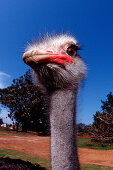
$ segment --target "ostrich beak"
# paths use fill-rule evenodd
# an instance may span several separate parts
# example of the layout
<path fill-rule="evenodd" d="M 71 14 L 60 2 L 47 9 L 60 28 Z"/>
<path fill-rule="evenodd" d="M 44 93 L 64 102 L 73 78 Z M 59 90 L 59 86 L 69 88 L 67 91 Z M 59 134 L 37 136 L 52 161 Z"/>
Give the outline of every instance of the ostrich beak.
<path fill-rule="evenodd" d="M 24 62 L 29 65 L 30 62 L 38 63 L 39 61 L 44 60 L 50 56 L 51 54 L 52 53 L 41 51 L 34 51 L 30 50 L 32 51 L 28 51 L 23 54 L 23 58 L 22 56 Z"/>
<path fill-rule="evenodd" d="M 73 62 L 72 58 L 69 57 L 69 56 L 62 54 L 57 53 L 53 53 L 50 51 L 34 51 L 30 50 L 32 51 L 28 51 L 23 54 L 23 61 L 28 65 L 32 67 L 33 67 L 38 63 L 55 63 L 60 64 L 64 66 L 65 66 L 65 62 L 71 63 Z"/>

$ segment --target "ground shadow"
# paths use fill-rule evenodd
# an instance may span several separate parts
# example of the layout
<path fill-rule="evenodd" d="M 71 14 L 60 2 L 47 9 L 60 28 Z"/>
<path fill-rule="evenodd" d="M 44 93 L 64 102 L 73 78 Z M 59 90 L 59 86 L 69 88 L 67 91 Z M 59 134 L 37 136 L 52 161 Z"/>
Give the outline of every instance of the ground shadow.
<path fill-rule="evenodd" d="M 47 169 L 42 167 L 38 164 L 35 164 L 35 165 L 27 161 L 25 161 L 18 159 L 5 158 L 1 157 L 0 160 L 0 170 L 45 170 Z"/>

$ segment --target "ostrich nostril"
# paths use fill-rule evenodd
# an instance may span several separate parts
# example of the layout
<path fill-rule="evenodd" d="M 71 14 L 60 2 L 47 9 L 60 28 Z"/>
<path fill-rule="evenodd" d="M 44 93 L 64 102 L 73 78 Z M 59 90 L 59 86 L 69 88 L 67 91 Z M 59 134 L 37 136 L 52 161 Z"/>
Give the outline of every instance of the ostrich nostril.
<path fill-rule="evenodd" d="M 53 53 L 53 51 L 48 51 L 50 50 L 46 51 L 47 52 Z"/>

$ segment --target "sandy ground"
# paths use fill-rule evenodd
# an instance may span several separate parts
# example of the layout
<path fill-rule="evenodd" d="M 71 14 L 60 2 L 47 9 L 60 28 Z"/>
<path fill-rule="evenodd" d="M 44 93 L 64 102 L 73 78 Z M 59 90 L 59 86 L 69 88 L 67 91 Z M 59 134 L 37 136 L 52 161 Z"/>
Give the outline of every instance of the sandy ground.
<path fill-rule="evenodd" d="M 50 138 L 48 137 L 43 137 L 35 136 L 35 135 L 31 137 L 31 136 L 24 137 L 22 136 L 2 136 L 1 134 L 0 139 L 0 149 L 5 148 L 21 151 L 33 156 L 38 156 L 43 158 L 50 159 Z M 78 149 L 79 153 L 80 164 L 94 164 L 106 166 L 110 166 L 113 167 L 113 150 L 96 150 L 90 149 L 80 148 Z"/>

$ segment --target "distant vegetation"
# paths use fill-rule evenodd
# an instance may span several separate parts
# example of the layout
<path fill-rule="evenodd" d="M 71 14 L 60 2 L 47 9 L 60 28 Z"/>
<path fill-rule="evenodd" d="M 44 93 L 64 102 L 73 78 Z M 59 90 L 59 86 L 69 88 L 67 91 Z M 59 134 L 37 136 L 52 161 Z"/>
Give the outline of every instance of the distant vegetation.
<path fill-rule="evenodd" d="M 82 123 L 79 123 L 77 126 L 77 130 L 78 136 L 81 136 L 90 135 L 91 139 L 83 139 L 82 141 L 86 142 L 87 143 L 87 147 L 89 146 L 94 148 L 97 147 L 97 148 L 99 147 L 105 149 L 113 149 L 113 94 L 110 92 L 106 97 L 107 99 L 105 101 L 101 100 L 102 104 L 101 108 L 101 112 L 99 111 L 97 111 L 93 118 L 94 118 L 94 121 L 92 125 L 86 125 Z M 88 140 L 89 144 L 87 142 Z"/>
<path fill-rule="evenodd" d="M 78 147 L 83 148 L 93 149 L 100 150 L 113 150 L 113 144 L 109 144 L 96 142 L 91 140 L 91 138 L 78 138 Z"/>
<path fill-rule="evenodd" d="M 3 123 L 2 119 L 0 117 L 0 125 L 4 124 Z"/>
<path fill-rule="evenodd" d="M 32 80 L 32 78 L 31 71 L 29 70 L 22 76 L 18 78 L 13 80 L 12 85 L 6 88 L 2 89 L 0 89 L 0 102 L 4 107 L 8 107 L 10 112 L 9 112 L 8 116 L 13 120 L 15 120 L 16 124 L 16 129 L 18 132 L 18 127 L 22 127 L 21 128 L 23 132 L 31 131 L 40 132 L 40 134 L 47 135 L 49 134 L 49 121 L 48 106 L 46 101 L 46 97 L 39 88 L 35 86 Z M 101 108 L 102 108 L 101 112 L 99 111 L 98 110 L 94 116 L 94 120 L 93 125 L 86 125 L 82 123 L 77 124 L 77 132 L 78 136 L 90 135 L 92 140 L 96 142 L 98 142 L 104 145 L 104 143 L 112 144 L 113 142 L 113 95 L 111 92 L 107 95 L 107 99 L 105 101 L 101 100 L 102 104 Z M 3 123 L 1 118 L 0 120 L 0 125 Z"/>
<path fill-rule="evenodd" d="M 109 143 L 107 144 L 113 143 L 113 94 L 110 92 L 107 96 L 107 98 L 104 102 L 102 99 L 101 103 L 102 101 L 102 107 L 101 105 L 102 110 L 100 113 L 98 110 L 94 116 L 94 122 L 92 128 L 91 134 L 92 140 L 97 142 L 104 143 Z"/>
<path fill-rule="evenodd" d="M 90 135 L 92 129 L 92 125 L 90 124 L 91 125 L 86 125 L 82 123 L 78 123 L 80 124 L 77 124 L 77 135 L 80 136 Z"/>
<path fill-rule="evenodd" d="M 42 94 L 41 90 L 33 84 L 32 79 L 31 71 L 30 70 L 26 72 L 25 75 L 20 77 L 21 78 L 14 79 L 11 86 L 3 89 L 0 89 L 0 102 L 4 107 L 8 107 L 10 111 L 8 116 L 13 120 L 17 121 L 16 122 L 16 127 L 20 126 L 22 127 L 22 131 L 27 132 L 27 130 L 42 132 L 44 134 L 48 134 L 49 130 L 49 120 L 47 112 L 48 107 L 47 106 L 44 94 Z"/>

